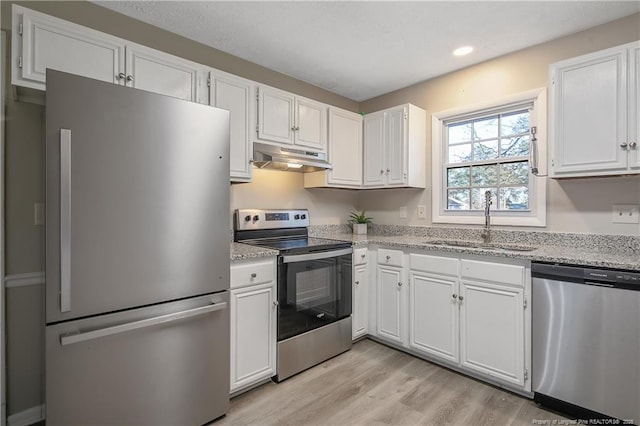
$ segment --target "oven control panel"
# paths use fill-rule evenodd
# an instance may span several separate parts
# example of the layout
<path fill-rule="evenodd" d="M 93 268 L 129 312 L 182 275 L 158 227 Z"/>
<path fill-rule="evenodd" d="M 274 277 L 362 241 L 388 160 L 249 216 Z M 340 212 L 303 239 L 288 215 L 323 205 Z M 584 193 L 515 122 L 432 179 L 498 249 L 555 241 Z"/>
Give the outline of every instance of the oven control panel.
<path fill-rule="evenodd" d="M 269 229 L 286 228 L 309 227 L 309 213 L 307 209 L 285 210 L 272 210 L 250 209 L 236 209 L 234 224 L 236 230 L 246 230 Z"/>

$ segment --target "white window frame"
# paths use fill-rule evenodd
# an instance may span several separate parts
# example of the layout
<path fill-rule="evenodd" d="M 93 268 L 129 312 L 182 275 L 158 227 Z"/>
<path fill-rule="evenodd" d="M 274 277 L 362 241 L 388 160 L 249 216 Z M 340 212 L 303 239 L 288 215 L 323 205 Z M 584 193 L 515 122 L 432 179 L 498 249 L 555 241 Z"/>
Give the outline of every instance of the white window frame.
<path fill-rule="evenodd" d="M 532 143 L 529 150 L 537 155 L 538 176 L 530 173 L 529 194 L 529 211 L 491 211 L 491 223 L 496 225 L 517 226 L 546 227 L 546 221 L 547 151 L 547 99 L 546 88 L 539 88 L 489 102 L 441 111 L 432 115 L 432 223 L 461 224 L 484 224 L 484 211 L 464 210 L 446 210 L 445 196 L 446 192 L 444 177 L 444 166 L 446 162 L 445 137 L 445 123 L 461 116 L 492 111 L 529 102 L 533 104 L 530 119 L 530 126 L 536 126 L 537 130 L 536 135 L 537 143 Z"/>

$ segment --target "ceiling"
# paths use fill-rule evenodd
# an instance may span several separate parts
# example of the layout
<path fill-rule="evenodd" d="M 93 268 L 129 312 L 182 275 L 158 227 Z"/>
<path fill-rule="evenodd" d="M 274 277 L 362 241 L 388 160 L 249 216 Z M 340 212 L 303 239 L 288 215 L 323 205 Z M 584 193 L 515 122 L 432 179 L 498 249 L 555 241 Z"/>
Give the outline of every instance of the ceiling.
<path fill-rule="evenodd" d="M 102 6 L 328 90 L 356 101 L 361 101 L 518 50 L 620 18 L 640 11 L 640 1 L 389 1 L 124 1 L 103 1 L 94 1 Z M 451 52 L 462 44 L 475 46 L 474 52 L 464 57 L 454 57 Z"/>

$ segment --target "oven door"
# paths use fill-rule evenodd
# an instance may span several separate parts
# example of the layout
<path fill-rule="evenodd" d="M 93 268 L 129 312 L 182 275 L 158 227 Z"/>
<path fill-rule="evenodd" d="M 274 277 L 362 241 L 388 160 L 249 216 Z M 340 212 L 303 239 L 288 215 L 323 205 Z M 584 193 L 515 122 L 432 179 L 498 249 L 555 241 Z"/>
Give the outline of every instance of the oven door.
<path fill-rule="evenodd" d="M 278 273 L 278 342 L 350 316 L 352 312 L 352 248 L 333 250 L 294 255 L 279 256 Z"/>

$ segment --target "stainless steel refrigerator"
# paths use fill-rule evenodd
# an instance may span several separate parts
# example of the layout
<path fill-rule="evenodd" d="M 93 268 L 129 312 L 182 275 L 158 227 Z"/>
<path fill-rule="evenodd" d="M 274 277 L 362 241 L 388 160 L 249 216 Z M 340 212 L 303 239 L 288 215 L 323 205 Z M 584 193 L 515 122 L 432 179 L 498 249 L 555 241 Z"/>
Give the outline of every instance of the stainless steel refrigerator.
<path fill-rule="evenodd" d="M 229 317 L 228 302 L 229 272 L 229 113 L 220 109 L 76 76 L 48 69 L 46 101 L 46 378 L 46 425 L 133 424 L 201 425 L 226 413 L 229 405 Z"/>

